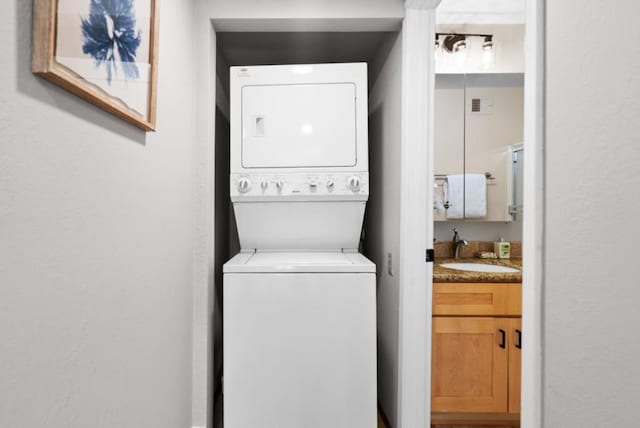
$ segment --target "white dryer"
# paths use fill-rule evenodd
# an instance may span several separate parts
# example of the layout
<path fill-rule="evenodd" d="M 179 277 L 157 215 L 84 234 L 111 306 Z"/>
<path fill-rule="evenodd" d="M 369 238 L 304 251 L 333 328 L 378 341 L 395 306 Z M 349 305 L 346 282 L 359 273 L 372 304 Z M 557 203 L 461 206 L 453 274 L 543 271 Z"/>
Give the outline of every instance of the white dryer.
<path fill-rule="evenodd" d="M 368 193 L 367 106 L 366 63 L 231 67 L 231 163 L 230 192 L 239 233 L 241 252 L 224 265 L 223 300 L 224 428 L 376 428 L 376 376 L 375 265 L 357 252 Z"/>

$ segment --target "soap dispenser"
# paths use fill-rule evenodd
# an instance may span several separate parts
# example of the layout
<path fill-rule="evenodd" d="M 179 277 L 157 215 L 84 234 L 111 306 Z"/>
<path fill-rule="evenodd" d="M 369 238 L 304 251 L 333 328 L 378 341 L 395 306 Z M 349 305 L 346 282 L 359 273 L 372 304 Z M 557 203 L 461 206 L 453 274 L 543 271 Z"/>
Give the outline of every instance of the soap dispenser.
<path fill-rule="evenodd" d="M 510 257 L 510 244 L 509 242 L 505 242 L 502 237 L 498 241 L 494 242 L 494 251 L 498 258 L 501 259 L 509 259 Z"/>

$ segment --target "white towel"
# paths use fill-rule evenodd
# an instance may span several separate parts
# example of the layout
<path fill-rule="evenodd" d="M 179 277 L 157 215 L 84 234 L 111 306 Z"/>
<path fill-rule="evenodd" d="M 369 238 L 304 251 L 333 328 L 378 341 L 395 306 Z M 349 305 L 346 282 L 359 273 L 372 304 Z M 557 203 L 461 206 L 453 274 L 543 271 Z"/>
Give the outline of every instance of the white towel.
<path fill-rule="evenodd" d="M 486 178 L 485 174 L 454 174 L 447 176 L 445 191 L 445 201 L 449 201 L 449 207 L 447 210 L 447 219 L 478 218 L 485 217 L 487 208 L 486 203 Z"/>
<path fill-rule="evenodd" d="M 472 174 L 465 174 L 465 205 L 464 210 L 465 218 L 482 218 L 487 216 L 487 190 L 486 177 L 484 173 L 474 173 Z"/>
<path fill-rule="evenodd" d="M 463 194 L 464 194 L 464 174 L 455 174 L 453 175 L 447 175 L 445 186 L 444 199 L 449 205 L 446 214 L 447 219 L 460 219 L 464 218 Z"/>

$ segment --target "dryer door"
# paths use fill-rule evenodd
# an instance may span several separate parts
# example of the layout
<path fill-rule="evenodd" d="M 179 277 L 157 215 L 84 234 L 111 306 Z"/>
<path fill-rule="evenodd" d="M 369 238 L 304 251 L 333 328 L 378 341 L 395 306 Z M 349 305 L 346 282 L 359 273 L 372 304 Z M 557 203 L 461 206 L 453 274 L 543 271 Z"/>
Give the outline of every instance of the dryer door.
<path fill-rule="evenodd" d="M 354 83 L 329 83 L 325 84 L 250 85 L 242 87 L 242 167 L 247 168 L 298 168 L 321 167 L 346 167 L 355 166 L 357 161 L 356 128 L 356 87 Z"/>

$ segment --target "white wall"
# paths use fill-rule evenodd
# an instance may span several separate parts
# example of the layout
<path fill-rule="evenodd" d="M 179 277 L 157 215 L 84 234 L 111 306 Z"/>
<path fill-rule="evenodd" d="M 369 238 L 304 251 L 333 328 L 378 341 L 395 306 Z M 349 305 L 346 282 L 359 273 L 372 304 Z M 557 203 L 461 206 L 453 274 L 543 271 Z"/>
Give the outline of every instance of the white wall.
<path fill-rule="evenodd" d="M 393 34 L 380 52 L 372 67 L 381 71 L 369 94 L 370 198 L 367 207 L 365 225 L 365 254 L 376 263 L 378 280 L 377 285 L 378 379 L 378 399 L 385 414 L 393 426 L 399 426 L 397 409 L 398 399 L 399 275 L 397 270 L 399 263 L 400 231 L 400 190 L 401 182 L 400 167 L 401 163 L 400 142 L 401 138 L 402 50 L 402 37 L 398 34 Z M 388 253 L 392 254 L 394 269 L 393 276 L 388 273 Z"/>
<path fill-rule="evenodd" d="M 0 21 L 3 54 L 0 66 L 0 326 L 0 425 L 4 428 L 40 427 L 135 427 L 174 428 L 191 426 L 191 356 L 193 240 L 194 230 L 194 66 L 193 3 L 180 0 L 161 1 L 161 17 L 157 133 L 146 134 L 53 85 L 31 74 L 31 1 L 6 1 Z"/>
<path fill-rule="evenodd" d="M 636 329 L 640 322 L 640 264 L 635 261 L 640 232 L 636 225 L 640 212 L 640 201 L 638 197 L 640 156 L 638 122 L 640 107 L 640 46 L 632 41 L 640 41 L 640 28 L 637 24 L 638 2 L 627 0 L 607 6 L 601 3 L 567 0 L 560 2 L 546 2 L 546 173 L 543 318 L 543 421 L 545 427 L 570 427 L 637 426 L 640 397 L 640 343 Z M 621 45 L 611 44 L 612 34 Z"/>

